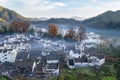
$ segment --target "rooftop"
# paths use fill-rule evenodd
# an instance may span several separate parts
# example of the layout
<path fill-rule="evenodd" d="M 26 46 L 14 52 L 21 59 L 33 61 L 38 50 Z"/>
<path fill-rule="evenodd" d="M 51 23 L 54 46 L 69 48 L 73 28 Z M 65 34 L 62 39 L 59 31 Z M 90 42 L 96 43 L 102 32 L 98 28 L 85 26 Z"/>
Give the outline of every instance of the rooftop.
<path fill-rule="evenodd" d="M 80 57 L 82 58 L 78 57 L 80 58 L 75 58 L 75 62 L 88 62 L 87 57 L 85 56 Z"/>
<path fill-rule="evenodd" d="M 47 64 L 46 68 L 49 69 L 58 69 L 58 64 L 56 63 L 49 63 L 51 64 Z"/>

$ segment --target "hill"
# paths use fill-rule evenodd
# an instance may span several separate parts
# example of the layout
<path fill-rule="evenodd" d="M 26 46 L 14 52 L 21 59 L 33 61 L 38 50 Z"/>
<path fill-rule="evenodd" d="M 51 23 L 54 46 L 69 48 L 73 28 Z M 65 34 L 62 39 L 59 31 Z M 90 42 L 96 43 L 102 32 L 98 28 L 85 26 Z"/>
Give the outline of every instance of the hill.
<path fill-rule="evenodd" d="M 12 10 L 10 10 L 1 6 L 0 7 L 0 20 L 1 18 L 0 22 L 1 20 L 4 21 L 2 20 L 10 22 L 13 21 L 20 21 L 28 19 L 22 16 L 16 12 Z"/>
<path fill-rule="evenodd" d="M 96 28 L 105 29 L 120 29 L 120 10 L 118 11 L 114 11 L 116 12 L 110 11 L 108 11 L 95 17 L 90 18 L 83 21 L 83 24 L 87 26 Z"/>
<path fill-rule="evenodd" d="M 50 23 L 54 23 L 54 24 L 58 25 L 58 27 L 62 28 L 66 28 L 80 26 L 81 25 L 81 21 L 78 21 L 74 19 L 62 18 L 51 18 L 47 20 L 33 21 L 31 21 L 31 24 L 36 25 L 39 27 L 43 27 L 47 28 Z"/>

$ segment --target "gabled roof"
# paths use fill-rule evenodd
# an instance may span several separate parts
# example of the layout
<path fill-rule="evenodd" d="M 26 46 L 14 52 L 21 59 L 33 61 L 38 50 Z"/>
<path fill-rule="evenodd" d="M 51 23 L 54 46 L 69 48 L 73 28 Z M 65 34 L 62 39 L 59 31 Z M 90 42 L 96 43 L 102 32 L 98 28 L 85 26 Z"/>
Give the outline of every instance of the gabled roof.
<path fill-rule="evenodd" d="M 80 58 L 75 58 L 75 62 L 88 62 L 88 60 L 86 56 L 82 56 L 81 58 L 79 57 Z"/>
<path fill-rule="evenodd" d="M 99 52 L 93 48 L 89 48 L 91 49 L 86 49 L 84 52 L 87 54 L 98 54 Z"/>
<path fill-rule="evenodd" d="M 35 50 L 31 50 L 29 54 L 30 55 L 30 59 L 40 59 L 41 57 L 41 51 Z"/>
<path fill-rule="evenodd" d="M 61 59 L 64 54 L 64 52 L 62 51 L 54 51 L 49 53 L 51 54 L 49 55 L 47 55 L 46 58 L 48 60 L 57 60 Z"/>
<path fill-rule="evenodd" d="M 17 53 L 16 60 L 22 59 L 20 60 L 26 60 L 28 55 L 28 53 L 24 51 L 19 51 L 21 52 Z"/>
<path fill-rule="evenodd" d="M 27 61 L 29 60 L 25 60 L 23 61 L 16 61 L 14 64 L 15 67 L 32 67 L 34 62 L 35 61 L 29 61 L 31 60 Z"/>
<path fill-rule="evenodd" d="M 51 64 L 47 64 L 46 69 L 58 69 L 58 64 L 56 63 L 49 63 Z"/>
<path fill-rule="evenodd" d="M 102 59 L 106 57 L 102 54 L 90 54 L 90 56 L 93 56 L 99 58 L 97 59 Z"/>
<path fill-rule="evenodd" d="M 66 46 L 66 50 L 76 50 L 75 47 L 75 45 L 71 45 L 67 47 Z"/>
<path fill-rule="evenodd" d="M 74 53 L 79 53 L 80 55 L 81 51 L 79 50 L 73 50 Z"/>

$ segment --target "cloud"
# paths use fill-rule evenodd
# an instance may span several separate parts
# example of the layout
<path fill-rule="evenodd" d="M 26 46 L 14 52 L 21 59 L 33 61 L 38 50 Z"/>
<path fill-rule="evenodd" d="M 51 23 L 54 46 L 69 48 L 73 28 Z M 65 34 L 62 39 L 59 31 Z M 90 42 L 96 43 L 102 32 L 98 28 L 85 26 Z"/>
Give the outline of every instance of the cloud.
<path fill-rule="evenodd" d="M 46 17 L 70 17 L 75 16 L 86 17 L 90 17 L 95 16 L 104 12 L 108 10 L 114 10 L 112 11 L 119 10 L 120 8 L 120 0 L 0 0 L 0 4 L 5 7 L 11 9 L 12 9 L 21 14 L 24 16 L 31 17 L 41 17 L 39 16 Z"/>
<path fill-rule="evenodd" d="M 54 2 L 53 5 L 55 6 L 59 6 L 63 7 L 67 5 L 66 4 L 61 2 Z"/>
<path fill-rule="evenodd" d="M 43 8 L 44 7 L 45 10 L 47 9 L 48 10 L 49 9 L 57 8 L 57 7 L 63 7 L 67 5 L 64 3 L 63 2 L 53 2 L 48 0 L 30 0 L 28 1 L 28 0 L 0 0 L 1 5 L 3 3 L 4 6 L 7 6 L 7 7 L 10 6 L 11 7 L 13 6 L 15 8 L 15 7 L 20 6 L 21 8 L 24 7 L 25 10 L 26 8 L 34 8 L 34 9 L 39 7 L 41 9 L 41 6 Z M 14 5 L 16 5 L 14 6 Z M 3 2 L 4 2 L 4 3 Z"/>
<path fill-rule="evenodd" d="M 47 16 L 55 13 L 59 11 L 56 10 L 61 9 L 61 7 L 63 7 L 67 6 L 67 4 L 63 2 L 57 1 L 43 0 L 28 0 L 30 1 L 26 0 L 5 0 L 7 1 L 3 0 L 0 0 L 0 4 L 2 4 L 2 6 L 10 9 L 14 10 L 24 16 L 31 17 L 36 17 L 45 16 L 49 17 Z"/>
<path fill-rule="evenodd" d="M 0 2 L 7 2 L 9 0 L 0 0 Z"/>
<path fill-rule="evenodd" d="M 97 0 L 90 0 L 90 2 L 97 2 Z"/>

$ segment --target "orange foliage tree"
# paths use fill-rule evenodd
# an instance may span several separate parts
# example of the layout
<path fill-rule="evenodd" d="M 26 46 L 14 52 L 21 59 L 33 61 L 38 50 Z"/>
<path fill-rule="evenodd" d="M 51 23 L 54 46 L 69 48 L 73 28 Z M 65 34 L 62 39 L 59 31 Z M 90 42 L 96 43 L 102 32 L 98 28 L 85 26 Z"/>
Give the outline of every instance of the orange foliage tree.
<path fill-rule="evenodd" d="M 58 32 L 58 27 L 54 24 L 49 24 L 48 29 L 48 33 L 49 31 L 50 36 L 54 37 L 57 36 Z"/>

